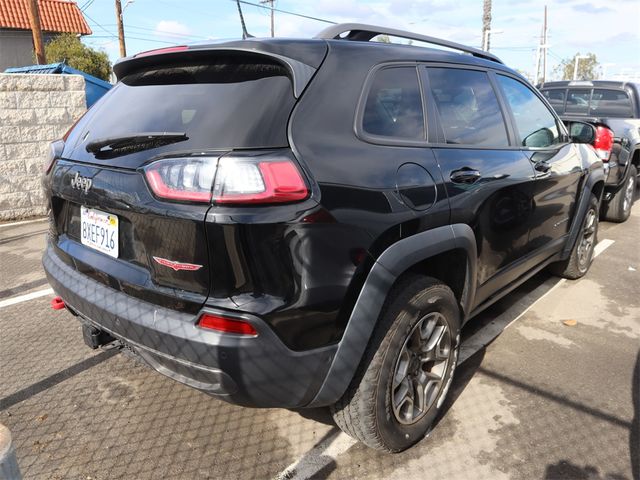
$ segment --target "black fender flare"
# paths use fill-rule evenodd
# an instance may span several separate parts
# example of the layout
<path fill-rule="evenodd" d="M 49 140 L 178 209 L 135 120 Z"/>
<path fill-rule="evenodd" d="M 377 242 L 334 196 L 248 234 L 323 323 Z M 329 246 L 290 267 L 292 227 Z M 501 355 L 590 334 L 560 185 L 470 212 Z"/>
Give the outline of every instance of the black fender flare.
<path fill-rule="evenodd" d="M 307 406 L 312 407 L 331 405 L 339 400 L 348 387 L 359 365 L 389 291 L 399 276 L 414 264 L 439 254 L 456 249 L 465 250 L 467 257 L 467 267 L 465 284 L 460 302 L 463 316 L 467 316 L 473 305 L 476 287 L 476 278 L 477 252 L 475 236 L 471 228 L 465 224 L 453 224 L 439 227 L 407 237 L 395 243 L 386 249 L 375 262 L 358 296 L 345 330 L 324 380 L 316 396 Z"/>
<path fill-rule="evenodd" d="M 584 182 L 581 195 L 576 206 L 576 213 L 573 218 L 567 241 L 561 253 L 561 259 L 565 260 L 569 257 L 580 232 L 581 225 L 587 211 L 590 199 L 596 185 L 601 182 L 604 188 L 605 179 L 604 170 L 600 168 L 590 170 Z M 601 202 L 604 191 L 603 187 L 598 196 L 598 201 Z"/>

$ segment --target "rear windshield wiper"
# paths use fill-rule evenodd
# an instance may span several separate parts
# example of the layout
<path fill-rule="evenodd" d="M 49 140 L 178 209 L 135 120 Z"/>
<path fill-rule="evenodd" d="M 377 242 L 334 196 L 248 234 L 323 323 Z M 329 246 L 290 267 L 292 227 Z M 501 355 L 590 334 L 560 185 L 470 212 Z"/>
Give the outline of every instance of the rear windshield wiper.
<path fill-rule="evenodd" d="M 146 132 L 131 135 L 110 137 L 96 140 L 89 142 L 86 146 L 86 152 L 94 153 L 97 158 L 110 158 L 157 147 L 187 140 L 188 138 L 185 132 Z"/>

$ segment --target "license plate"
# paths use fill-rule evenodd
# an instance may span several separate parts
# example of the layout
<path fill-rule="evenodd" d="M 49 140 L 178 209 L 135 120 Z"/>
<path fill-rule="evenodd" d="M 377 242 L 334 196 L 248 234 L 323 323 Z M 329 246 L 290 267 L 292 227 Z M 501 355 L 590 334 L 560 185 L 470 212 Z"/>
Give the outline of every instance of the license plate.
<path fill-rule="evenodd" d="M 96 250 L 116 258 L 118 257 L 118 216 L 82 206 L 81 209 L 81 243 Z"/>

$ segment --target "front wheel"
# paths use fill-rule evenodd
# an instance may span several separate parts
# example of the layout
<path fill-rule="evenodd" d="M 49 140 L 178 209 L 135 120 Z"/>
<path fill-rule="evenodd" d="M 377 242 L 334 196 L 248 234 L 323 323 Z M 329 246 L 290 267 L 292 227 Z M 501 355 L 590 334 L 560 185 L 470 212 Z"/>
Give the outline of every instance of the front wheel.
<path fill-rule="evenodd" d="M 582 222 L 581 228 L 570 255 L 567 260 L 550 265 L 551 272 L 559 276 L 569 279 L 575 279 L 580 278 L 586 274 L 594 258 L 594 250 L 597 242 L 599 202 L 595 195 L 591 194 L 588 208 L 586 213 Z"/>
<path fill-rule="evenodd" d="M 434 279 L 410 275 L 400 281 L 391 292 L 375 328 L 371 340 L 355 376 L 343 398 L 330 408 L 338 426 L 349 435 L 370 447 L 389 452 L 399 452 L 411 446 L 425 436 L 438 413 L 449 389 L 457 362 L 460 336 L 460 314 L 456 299 L 450 288 Z"/>

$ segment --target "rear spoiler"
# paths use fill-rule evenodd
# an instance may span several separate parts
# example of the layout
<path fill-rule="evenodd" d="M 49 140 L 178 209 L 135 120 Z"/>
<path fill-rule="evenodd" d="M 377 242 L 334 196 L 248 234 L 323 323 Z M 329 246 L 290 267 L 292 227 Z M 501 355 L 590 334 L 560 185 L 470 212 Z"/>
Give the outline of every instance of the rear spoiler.
<path fill-rule="evenodd" d="M 294 97 L 299 98 L 307 84 L 316 72 L 316 68 L 299 61 L 275 53 L 246 48 L 212 47 L 201 48 L 202 47 L 194 47 L 163 48 L 142 53 L 136 56 L 121 58 L 114 64 L 113 69 L 118 81 L 128 75 L 151 67 L 175 63 L 176 61 L 185 62 L 196 61 L 205 57 L 220 53 L 251 57 L 265 56 L 279 63 L 287 69 L 292 80 Z"/>

